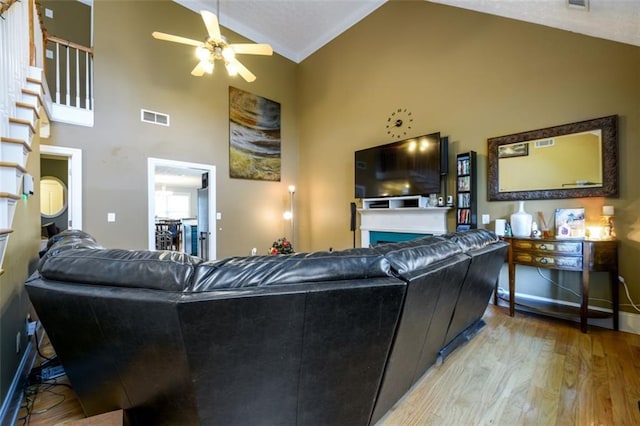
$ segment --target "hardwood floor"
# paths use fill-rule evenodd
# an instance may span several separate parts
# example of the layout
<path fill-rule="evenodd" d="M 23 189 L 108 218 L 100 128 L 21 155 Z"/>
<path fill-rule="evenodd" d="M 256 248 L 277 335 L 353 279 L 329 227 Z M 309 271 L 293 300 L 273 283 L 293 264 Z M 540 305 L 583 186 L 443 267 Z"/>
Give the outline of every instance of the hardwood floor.
<path fill-rule="evenodd" d="M 50 380 L 48 384 L 33 385 L 24 390 L 22 404 L 15 425 L 49 426 L 62 424 L 74 420 L 82 419 L 85 417 L 81 407 L 65 375 L 56 379 Z M 47 357 L 54 355 L 54 350 L 47 340 L 46 335 L 41 347 L 41 354 Z M 40 364 L 43 360 L 40 356 L 37 363 Z"/>
<path fill-rule="evenodd" d="M 578 323 L 567 322 L 520 312 L 513 318 L 509 317 L 507 308 L 490 305 L 485 314 L 486 327 L 469 342 L 450 355 L 442 365 L 432 367 L 405 397 L 379 422 L 377 426 L 423 425 L 640 425 L 640 336 L 632 334 L 590 327 L 588 334 L 581 334 Z M 28 422 L 21 420 L 15 424 L 52 425 L 84 417 L 79 405 L 70 388 L 56 387 L 55 392 L 66 396 L 63 402 L 59 396 L 46 392 L 39 394 Z"/>
<path fill-rule="evenodd" d="M 579 324 L 518 312 L 514 318 L 508 317 L 508 309 L 491 305 L 485 314 L 486 327 L 466 345 L 455 351 L 442 365 L 430 369 L 407 395 L 380 421 L 381 425 L 634 425 L 640 424 L 640 336 L 632 334 L 590 327 L 588 334 L 580 333 Z"/>

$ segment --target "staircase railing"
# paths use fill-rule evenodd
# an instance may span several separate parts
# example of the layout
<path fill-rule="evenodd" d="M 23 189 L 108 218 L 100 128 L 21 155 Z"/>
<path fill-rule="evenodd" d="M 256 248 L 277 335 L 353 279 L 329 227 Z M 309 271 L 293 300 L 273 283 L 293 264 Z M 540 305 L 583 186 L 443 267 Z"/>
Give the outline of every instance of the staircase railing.
<path fill-rule="evenodd" d="M 32 151 L 31 144 L 32 138 L 44 118 L 40 113 L 43 102 L 42 68 L 36 67 L 43 62 L 43 42 L 39 9 L 39 5 L 33 0 L 24 0 L 20 1 L 2 0 L 0 27 L 0 109 L 0 274 L 1 272 L 10 234 L 13 232 L 12 223 L 22 189 L 23 177 L 27 172 L 26 167 L 28 155 Z"/>
<path fill-rule="evenodd" d="M 93 88 L 92 83 L 93 49 L 76 43 L 53 36 L 47 36 L 47 51 L 52 52 L 55 59 L 55 70 L 47 69 L 47 81 L 50 89 L 55 95 L 53 102 L 60 105 L 88 110 L 93 110 Z"/>
<path fill-rule="evenodd" d="M 16 102 L 20 100 L 21 92 L 27 77 L 30 61 L 31 48 L 32 44 L 29 18 L 32 13 L 27 3 L 9 1 L 7 6 L 3 6 L 3 19 L 0 19 L 0 64 L 0 78 L 3 90 L 0 90 L 0 135 L 8 134 L 9 117 L 16 117 Z"/>

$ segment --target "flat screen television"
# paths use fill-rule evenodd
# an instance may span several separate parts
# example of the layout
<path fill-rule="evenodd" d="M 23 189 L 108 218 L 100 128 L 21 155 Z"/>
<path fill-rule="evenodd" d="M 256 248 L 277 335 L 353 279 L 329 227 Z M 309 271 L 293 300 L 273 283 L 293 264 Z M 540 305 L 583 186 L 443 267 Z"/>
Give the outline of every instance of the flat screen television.
<path fill-rule="evenodd" d="M 421 136 L 361 150 L 355 151 L 355 198 L 371 198 L 416 195 L 425 195 L 441 192 L 441 145 L 440 132 Z"/>

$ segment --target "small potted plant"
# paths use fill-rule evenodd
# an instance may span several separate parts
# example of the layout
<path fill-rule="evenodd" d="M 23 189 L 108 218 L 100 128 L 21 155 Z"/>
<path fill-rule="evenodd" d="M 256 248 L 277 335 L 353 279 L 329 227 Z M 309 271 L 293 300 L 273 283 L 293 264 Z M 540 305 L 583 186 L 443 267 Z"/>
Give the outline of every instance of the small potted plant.
<path fill-rule="evenodd" d="M 278 239 L 274 242 L 269 250 L 269 254 L 273 255 L 282 254 L 290 254 L 294 253 L 294 251 L 290 241 L 285 237 L 283 237 Z"/>

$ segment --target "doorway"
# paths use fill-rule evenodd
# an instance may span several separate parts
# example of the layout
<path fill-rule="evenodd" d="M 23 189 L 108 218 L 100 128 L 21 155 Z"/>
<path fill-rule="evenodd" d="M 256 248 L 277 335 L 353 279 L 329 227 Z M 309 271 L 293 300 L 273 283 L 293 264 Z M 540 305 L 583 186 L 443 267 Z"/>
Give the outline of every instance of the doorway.
<path fill-rule="evenodd" d="M 215 176 L 215 166 L 211 165 L 154 158 L 148 158 L 148 246 L 151 251 L 166 246 L 157 234 L 160 224 L 169 224 L 174 239 L 178 238 L 178 243 L 170 243 L 169 248 L 196 255 L 206 260 L 216 259 L 216 243 L 215 220 L 216 205 Z"/>
<path fill-rule="evenodd" d="M 40 158 L 41 170 L 43 170 L 43 165 L 49 161 L 55 161 L 58 166 L 57 168 L 62 170 L 61 175 L 53 177 L 63 182 L 66 187 L 64 196 L 66 204 L 66 208 L 58 215 L 54 217 L 46 214 L 42 221 L 49 221 L 53 219 L 61 220 L 65 223 L 60 222 L 56 224 L 61 230 L 68 229 L 76 229 L 81 230 L 83 226 L 82 217 L 82 152 L 80 149 L 46 145 L 40 145 Z M 46 177 L 43 173 L 41 180 Z M 41 204 L 46 200 L 41 199 Z"/>

